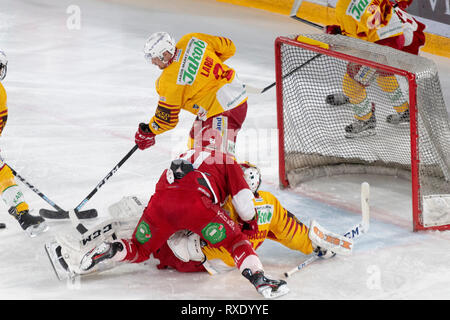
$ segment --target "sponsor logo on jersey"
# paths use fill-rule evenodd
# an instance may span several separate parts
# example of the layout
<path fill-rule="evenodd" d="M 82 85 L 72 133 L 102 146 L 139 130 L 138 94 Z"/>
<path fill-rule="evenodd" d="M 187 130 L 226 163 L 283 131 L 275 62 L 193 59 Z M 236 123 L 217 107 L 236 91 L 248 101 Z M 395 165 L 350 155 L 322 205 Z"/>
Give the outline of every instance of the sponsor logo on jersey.
<path fill-rule="evenodd" d="M 224 132 L 227 127 L 227 117 L 223 116 L 216 116 L 218 117 L 213 118 L 213 129 L 215 129 L 220 132 L 221 136 L 224 136 Z"/>
<path fill-rule="evenodd" d="M 187 43 L 186 51 L 181 62 L 179 72 L 177 78 L 177 85 L 192 85 L 195 80 L 200 68 L 201 63 L 203 59 L 207 45 L 207 43 L 194 37 Z"/>
<path fill-rule="evenodd" d="M 135 237 L 139 243 L 144 244 L 151 239 L 152 236 L 149 225 L 144 221 L 141 221 L 136 230 Z"/>
<path fill-rule="evenodd" d="M 206 227 L 202 229 L 202 234 L 205 240 L 209 241 L 211 244 L 215 244 L 225 239 L 226 237 L 226 230 L 223 224 L 217 223 L 209 223 Z"/>
<path fill-rule="evenodd" d="M 155 112 L 155 117 L 165 122 L 170 122 L 170 110 L 164 107 L 160 106 L 158 106 Z"/>
<path fill-rule="evenodd" d="M 369 5 L 371 1 L 369 0 L 352 0 L 349 5 L 347 9 L 346 14 L 353 17 L 355 20 L 360 21 L 362 16 L 366 9 Z"/>
<path fill-rule="evenodd" d="M 258 225 L 261 225 L 270 223 L 271 220 L 273 215 L 273 205 L 267 205 L 261 205 L 256 207 L 256 208 L 258 215 Z"/>

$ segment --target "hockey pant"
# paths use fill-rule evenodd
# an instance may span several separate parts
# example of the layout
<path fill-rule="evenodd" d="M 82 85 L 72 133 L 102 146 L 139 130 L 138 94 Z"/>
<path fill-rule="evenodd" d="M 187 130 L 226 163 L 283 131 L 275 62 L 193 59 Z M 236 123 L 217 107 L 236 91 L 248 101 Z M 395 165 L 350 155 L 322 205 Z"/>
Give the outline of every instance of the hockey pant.
<path fill-rule="evenodd" d="M 366 88 L 376 79 L 377 85 L 387 94 L 393 108 L 397 113 L 401 113 L 405 111 L 409 108 L 409 104 L 407 100 L 404 96 L 397 80 L 393 74 L 373 69 L 350 62 L 347 66 L 347 72 L 343 80 L 343 90 L 345 95 L 349 98 L 354 110 L 354 115 L 357 120 L 368 120 L 372 115 L 372 111 L 371 104 L 367 98 Z M 411 39 L 405 39 L 404 35 L 382 39 L 375 43 L 413 54 L 418 55 L 420 48 L 425 44 L 425 37 L 424 33 L 425 25 L 415 20 L 418 28 L 414 31 Z"/>
<path fill-rule="evenodd" d="M 201 146 L 202 147 L 210 147 L 233 156 L 235 155 L 235 147 L 237 135 L 246 117 L 247 109 L 247 102 L 245 102 L 232 109 L 207 119 L 203 121 L 197 117 L 190 131 L 188 146 L 189 148 Z"/>

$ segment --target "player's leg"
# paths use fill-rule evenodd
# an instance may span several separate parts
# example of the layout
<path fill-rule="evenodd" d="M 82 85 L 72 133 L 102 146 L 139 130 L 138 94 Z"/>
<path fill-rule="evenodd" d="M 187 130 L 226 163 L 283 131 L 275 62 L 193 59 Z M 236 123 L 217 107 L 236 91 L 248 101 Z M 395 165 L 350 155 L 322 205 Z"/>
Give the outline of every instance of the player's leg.
<path fill-rule="evenodd" d="M 387 116 L 386 119 L 387 122 L 393 124 L 405 123 L 409 123 L 409 104 L 407 100 L 404 96 L 401 88 L 394 74 L 380 73 L 377 79 L 377 83 L 380 88 L 386 93 L 393 108 L 396 112 Z"/>
<path fill-rule="evenodd" d="M 0 187 L 2 199 L 8 208 L 8 212 L 18 221 L 21 227 L 29 236 L 33 237 L 47 230 L 48 227 L 43 218 L 39 216 L 35 216 L 30 214 L 28 205 L 21 190 L 17 184 L 10 168 L 0 160 Z"/>
<path fill-rule="evenodd" d="M 198 234 L 206 241 L 208 245 L 214 248 L 223 248 L 231 254 L 237 267 L 241 272 L 243 276 L 251 282 L 259 293 L 268 298 L 284 295 L 289 291 L 284 280 L 274 280 L 267 278 L 264 274 L 264 269 L 262 264 L 246 235 L 241 232 L 241 226 L 233 221 L 228 215 L 220 206 L 213 204 L 209 198 L 203 197 L 201 203 L 197 203 L 196 207 L 201 214 L 202 218 L 198 220 L 196 224 L 192 226 L 191 231 Z"/>
<path fill-rule="evenodd" d="M 104 242 L 100 244 L 85 254 L 81 260 L 80 266 L 81 272 L 88 272 L 98 264 L 104 261 L 123 262 L 139 263 L 148 260 L 157 249 L 162 247 L 169 236 L 179 229 L 176 225 L 173 226 L 168 223 L 166 217 L 173 212 L 166 210 L 164 203 L 174 202 L 172 198 L 166 196 L 164 192 L 157 192 L 152 196 L 139 221 L 130 239 L 122 239 Z"/>
<path fill-rule="evenodd" d="M 346 137 L 351 138 L 358 136 L 375 134 L 376 122 L 374 104 L 370 102 L 367 96 L 366 88 L 371 82 L 374 75 L 374 70 L 360 65 L 349 63 L 347 70 L 348 71 L 343 78 L 343 92 L 348 97 L 353 109 L 355 121 L 345 127 Z"/>

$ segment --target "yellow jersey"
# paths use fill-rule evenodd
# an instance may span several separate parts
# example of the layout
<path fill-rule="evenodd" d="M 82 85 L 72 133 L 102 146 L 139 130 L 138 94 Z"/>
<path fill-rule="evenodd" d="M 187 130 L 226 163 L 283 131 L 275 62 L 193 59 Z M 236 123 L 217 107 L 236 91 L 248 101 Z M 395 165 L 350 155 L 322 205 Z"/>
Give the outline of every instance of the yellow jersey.
<path fill-rule="evenodd" d="M 274 195 L 267 191 L 258 191 L 258 194 L 253 201 L 258 215 L 258 230 L 255 235 L 249 238 L 255 251 L 267 238 L 276 241 L 293 250 L 297 250 L 305 254 L 310 254 L 313 250 L 308 234 L 309 229 L 291 213 L 285 209 Z M 216 248 L 205 246 L 202 250 L 205 255 L 209 265 L 216 269 L 222 269 L 223 266 L 215 267 L 223 262 L 229 267 L 234 267 L 235 264 L 231 254 L 222 247 Z M 235 221 L 238 221 L 238 215 L 229 198 L 224 205 L 223 208 L 230 213 L 230 217 Z"/>
<path fill-rule="evenodd" d="M 6 92 L 2 84 L 0 82 L 0 135 L 3 130 L 6 123 L 8 114 L 7 103 L 7 97 Z"/>
<path fill-rule="evenodd" d="M 238 106 L 247 100 L 247 96 L 244 85 L 239 81 L 234 70 L 223 63 L 235 54 L 236 48 L 233 42 L 227 38 L 198 33 L 191 33 L 182 37 L 176 45 L 176 51 L 171 63 L 164 69 L 156 82 L 156 90 L 159 96 L 158 105 L 155 114 L 150 121 L 149 126 L 152 132 L 157 135 L 174 128 L 179 120 L 179 111 L 183 109 L 197 116 L 202 121 Z"/>
<path fill-rule="evenodd" d="M 348 36 L 372 42 L 403 34 L 403 23 L 395 12 L 389 0 L 339 0 L 336 5 L 336 19 L 342 30 L 342 34 Z"/>

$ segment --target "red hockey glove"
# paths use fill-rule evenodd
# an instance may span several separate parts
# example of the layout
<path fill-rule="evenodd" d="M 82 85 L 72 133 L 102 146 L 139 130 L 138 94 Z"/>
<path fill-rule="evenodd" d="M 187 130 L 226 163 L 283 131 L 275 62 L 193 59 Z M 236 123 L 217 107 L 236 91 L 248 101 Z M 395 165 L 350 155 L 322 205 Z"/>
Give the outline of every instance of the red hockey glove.
<path fill-rule="evenodd" d="M 405 10 L 411 5 L 412 1 L 413 0 L 397 0 L 399 1 L 395 1 L 394 7 L 396 7 L 396 6 L 402 10 Z"/>
<path fill-rule="evenodd" d="M 144 123 L 140 123 L 137 131 L 135 135 L 135 142 L 138 146 L 139 149 L 143 150 L 148 148 L 154 145 L 155 143 L 155 133 L 151 132 L 148 125 Z"/>
<path fill-rule="evenodd" d="M 339 25 L 328 25 L 324 27 L 324 29 L 325 33 L 334 35 L 343 33 Z"/>
<path fill-rule="evenodd" d="M 243 222 L 242 228 L 242 232 L 247 235 L 248 239 L 255 238 L 258 231 L 258 222 L 257 224 L 258 219 L 258 215 L 256 212 L 255 215 L 253 219 L 248 221 Z"/>

